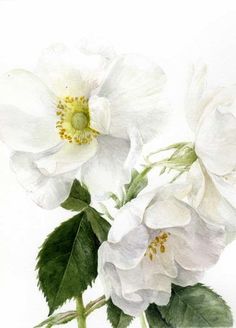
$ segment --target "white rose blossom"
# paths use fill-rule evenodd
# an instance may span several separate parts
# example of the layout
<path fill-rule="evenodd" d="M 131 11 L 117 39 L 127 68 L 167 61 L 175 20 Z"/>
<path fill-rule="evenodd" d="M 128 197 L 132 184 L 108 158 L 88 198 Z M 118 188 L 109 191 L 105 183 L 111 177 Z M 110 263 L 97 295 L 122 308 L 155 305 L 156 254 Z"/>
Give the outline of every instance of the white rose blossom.
<path fill-rule="evenodd" d="M 24 70 L 14 70 L 6 73 L 0 80 L 0 139 L 8 145 L 13 151 L 11 158 L 11 165 L 16 174 L 19 181 L 30 194 L 35 202 L 43 208 L 54 208 L 64 201 L 68 195 L 74 178 L 78 175 L 87 184 L 91 192 L 97 193 L 100 197 L 107 191 L 116 192 L 120 186 L 127 178 L 127 173 L 124 167 L 134 162 L 142 143 L 141 136 L 144 142 L 150 138 L 154 137 L 165 120 L 166 116 L 166 106 L 163 96 L 163 90 L 166 80 L 165 75 L 159 67 L 141 56 L 131 55 L 115 56 L 109 52 L 72 51 L 61 45 L 51 47 L 45 51 L 39 61 L 35 74 Z"/>
<path fill-rule="evenodd" d="M 168 304 L 171 294 L 171 283 L 183 286 L 192 285 L 198 282 L 204 271 L 216 263 L 224 247 L 224 228 L 217 225 L 206 223 L 193 208 L 181 200 L 189 191 L 189 185 L 180 185 L 176 184 L 163 187 L 156 191 L 144 193 L 133 200 L 120 209 L 110 230 L 107 241 L 102 244 L 99 250 L 99 257 L 98 271 L 105 290 L 106 298 L 111 297 L 114 304 L 120 308 L 127 314 L 138 317 L 148 306 L 151 302 L 161 306 Z"/>
<path fill-rule="evenodd" d="M 211 221 L 225 225 L 229 233 L 229 239 L 231 233 L 236 231 L 236 129 L 236 86 L 223 87 L 215 89 L 210 92 L 206 92 L 206 67 L 201 65 L 194 69 L 188 91 L 186 107 L 188 123 L 194 132 L 195 136 L 195 150 L 198 160 L 192 167 L 189 173 L 188 179 L 192 179 L 193 187 L 190 197 L 193 206 Z"/>

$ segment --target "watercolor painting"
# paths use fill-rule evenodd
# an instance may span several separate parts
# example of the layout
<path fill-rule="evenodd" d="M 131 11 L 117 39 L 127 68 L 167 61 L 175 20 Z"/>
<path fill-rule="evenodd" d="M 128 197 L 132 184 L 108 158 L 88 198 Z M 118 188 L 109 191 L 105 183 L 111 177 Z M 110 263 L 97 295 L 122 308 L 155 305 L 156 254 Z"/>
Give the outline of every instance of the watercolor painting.
<path fill-rule="evenodd" d="M 150 1 L 150 5 L 128 1 L 123 30 L 117 30 L 116 10 L 105 0 L 93 2 L 62 1 L 34 2 L 16 1 L 0 1 L 3 51 L 0 57 L 0 114 L 1 190 L 2 278 L 4 304 L 3 327 L 46 328 L 59 326 L 85 328 L 104 328 L 233 327 L 236 308 L 234 263 L 236 228 L 236 75 L 235 65 L 236 43 L 232 32 L 235 25 L 236 5 L 229 5 L 223 16 L 224 2 L 216 2 L 217 14 L 211 15 L 211 6 L 207 7 L 202 31 L 195 34 L 201 41 L 201 47 L 194 43 L 188 56 L 186 46 L 193 32 L 199 30 L 197 21 L 191 21 L 189 33 L 185 34 L 185 22 L 173 31 L 174 23 L 178 20 L 172 12 L 173 22 L 166 31 L 157 29 L 169 19 L 168 15 L 170 2 Z M 180 1 L 183 22 L 189 21 L 196 15 L 201 16 L 205 2 Z M 130 13 L 134 13 L 132 31 L 125 36 Z M 152 20 L 156 8 L 163 13 L 161 22 Z M 139 33 L 139 23 L 146 24 L 144 31 L 149 33 L 149 39 Z M 123 13 L 126 3 L 115 3 L 118 13 Z M 8 311 L 9 304 L 18 311 L 15 320 Z M 223 22 L 222 35 L 214 30 L 218 22 Z M 83 16 L 90 7 L 95 9 L 90 13 L 94 21 Z M 91 25 L 87 32 L 83 27 L 85 21 Z M 53 11 L 57 18 L 49 19 Z M 146 17 L 141 20 L 143 9 Z"/>

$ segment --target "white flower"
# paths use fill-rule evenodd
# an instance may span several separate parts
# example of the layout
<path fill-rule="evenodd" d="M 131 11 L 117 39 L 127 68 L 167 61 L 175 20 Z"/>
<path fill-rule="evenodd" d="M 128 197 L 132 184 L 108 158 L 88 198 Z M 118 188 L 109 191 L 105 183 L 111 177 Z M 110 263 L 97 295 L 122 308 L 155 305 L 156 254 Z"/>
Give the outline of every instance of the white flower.
<path fill-rule="evenodd" d="M 172 283 L 184 286 L 195 284 L 202 277 L 202 273 L 216 263 L 224 246 L 224 229 L 217 225 L 208 224 L 200 217 L 196 211 L 180 199 L 188 192 L 188 186 L 169 185 L 154 192 L 148 192 L 138 197 L 120 209 L 109 233 L 108 240 L 101 245 L 98 256 L 99 260 L 98 269 L 100 277 L 103 283 L 107 299 L 111 296 L 112 302 L 129 315 L 136 316 L 146 309 L 151 302 L 160 305 L 166 305 L 169 301 Z"/>
<path fill-rule="evenodd" d="M 190 170 L 190 177 L 193 183 L 193 190 L 191 195 L 192 203 L 203 215 L 212 221 L 217 223 L 224 224 L 229 232 L 236 232 L 236 132 L 236 86 L 218 88 L 207 93 L 205 89 L 206 81 L 206 68 L 203 66 L 197 68 L 193 73 L 187 96 L 187 118 L 190 126 L 193 130 L 195 134 L 195 151 L 199 160 Z"/>
<path fill-rule="evenodd" d="M 116 192 L 127 177 L 124 165 L 129 166 L 129 160 L 133 162 L 141 145 L 140 136 L 145 141 L 156 135 L 166 115 L 166 107 L 163 101 L 162 92 L 165 81 L 165 75 L 159 67 L 140 56 L 128 55 L 114 57 L 111 53 L 82 51 L 75 50 L 71 51 L 59 44 L 45 51 L 39 61 L 35 74 L 24 70 L 14 70 L 7 73 L 0 79 L 0 137 L 14 152 L 11 159 L 11 165 L 23 187 L 30 192 L 34 201 L 39 205 L 45 208 L 53 208 L 59 205 L 68 195 L 73 180 L 80 170 L 81 179 L 86 183 L 92 192 L 102 195 L 106 192 L 111 191 Z"/>

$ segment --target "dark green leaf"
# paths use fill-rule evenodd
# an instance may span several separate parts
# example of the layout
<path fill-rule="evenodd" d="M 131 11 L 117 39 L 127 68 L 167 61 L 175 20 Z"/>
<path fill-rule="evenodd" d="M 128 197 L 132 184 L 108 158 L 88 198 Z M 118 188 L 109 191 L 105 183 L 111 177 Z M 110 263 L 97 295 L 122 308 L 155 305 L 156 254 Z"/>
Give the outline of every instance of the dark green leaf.
<path fill-rule="evenodd" d="M 107 304 L 108 304 L 107 309 L 107 316 L 113 328 L 124 328 L 128 327 L 133 319 L 134 318 L 126 314 L 119 308 L 114 305 L 110 299 Z"/>
<path fill-rule="evenodd" d="M 85 186 L 82 186 L 78 180 L 74 180 L 69 197 L 61 204 L 62 207 L 68 210 L 76 211 L 79 212 L 87 208 L 91 201 L 91 198 L 89 193 Z"/>
<path fill-rule="evenodd" d="M 65 324 L 71 321 L 77 317 L 77 315 L 76 311 L 67 311 L 69 312 L 61 313 L 57 314 L 50 317 L 35 327 L 36 328 L 38 328 L 46 326 L 46 328 L 52 327 L 56 325 L 58 325 Z"/>
<path fill-rule="evenodd" d="M 87 220 L 85 213 L 80 213 L 71 219 L 63 223 L 50 234 L 44 243 L 39 253 L 37 266 L 38 270 L 39 285 L 45 296 L 49 306 L 51 314 L 67 300 L 80 295 L 92 282 L 97 277 L 97 251 L 99 243 L 93 232 L 90 224 Z"/>
<path fill-rule="evenodd" d="M 146 311 L 146 318 L 149 325 L 149 328 L 170 328 L 171 326 L 167 324 L 167 323 L 162 317 L 159 311 L 157 306 L 155 304 L 151 304 Z"/>
<path fill-rule="evenodd" d="M 200 284 L 196 284 L 195 286 L 183 287 L 173 286 L 171 299 L 168 305 L 163 307 L 158 307 L 159 310 L 163 318 L 174 327 L 232 327 L 233 321 L 231 311 L 222 298 L 210 289 Z"/>
<path fill-rule="evenodd" d="M 137 197 L 138 194 L 147 186 L 148 182 L 147 174 L 150 170 L 152 168 L 146 167 L 140 174 L 137 170 L 133 170 L 132 173 L 131 180 L 129 184 L 125 185 L 125 190 L 126 194 L 124 203 L 126 203 Z"/>
<path fill-rule="evenodd" d="M 107 236 L 111 226 L 96 210 L 91 207 L 86 208 L 86 212 L 87 218 L 90 223 L 92 227 L 93 231 L 97 237 L 100 242 L 102 243 L 102 242 L 107 240 Z"/>

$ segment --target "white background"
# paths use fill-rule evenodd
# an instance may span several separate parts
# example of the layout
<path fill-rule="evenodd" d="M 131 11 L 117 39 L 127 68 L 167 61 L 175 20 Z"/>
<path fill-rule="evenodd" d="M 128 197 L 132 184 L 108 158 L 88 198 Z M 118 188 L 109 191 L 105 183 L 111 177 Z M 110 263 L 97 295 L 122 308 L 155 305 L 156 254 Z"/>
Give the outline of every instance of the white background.
<path fill-rule="evenodd" d="M 110 0 L 58 1 L 15 1 L 11 1 L 0 1 L 0 72 L 16 67 L 31 68 L 42 48 L 56 42 L 75 43 L 82 38 L 102 38 L 113 44 L 118 52 L 137 52 L 153 58 L 166 70 L 170 80 L 169 84 L 173 100 L 173 107 L 181 111 L 181 93 L 187 64 L 200 58 L 209 65 L 209 86 L 236 82 L 236 1 L 198 0 L 153 0 L 124 0 L 114 1 Z M 0 143 L 0 267 L 0 307 L 1 311 L 0 326 L 8 328 L 31 328 L 47 316 L 48 310 L 43 297 L 37 286 L 35 267 L 38 248 L 48 233 L 70 214 L 60 209 L 47 212 L 34 205 L 18 184 L 9 168 L 6 148 Z M 236 243 L 235 241 L 224 252 L 219 262 L 205 277 L 204 282 L 221 294 L 231 307 L 236 318 Z M 88 327 L 103 328 L 110 326 L 105 321 L 105 310 L 101 308 L 88 319 Z M 86 300 L 100 296 L 102 292 L 98 282 L 95 289 L 86 293 Z M 176 135 L 176 141 L 180 140 L 185 130 L 176 123 L 172 129 L 172 135 Z M 65 305 L 63 309 L 73 309 L 73 302 Z M 134 321 L 131 327 L 139 327 L 139 321 Z M 76 327 L 76 323 L 70 323 L 66 327 Z"/>

